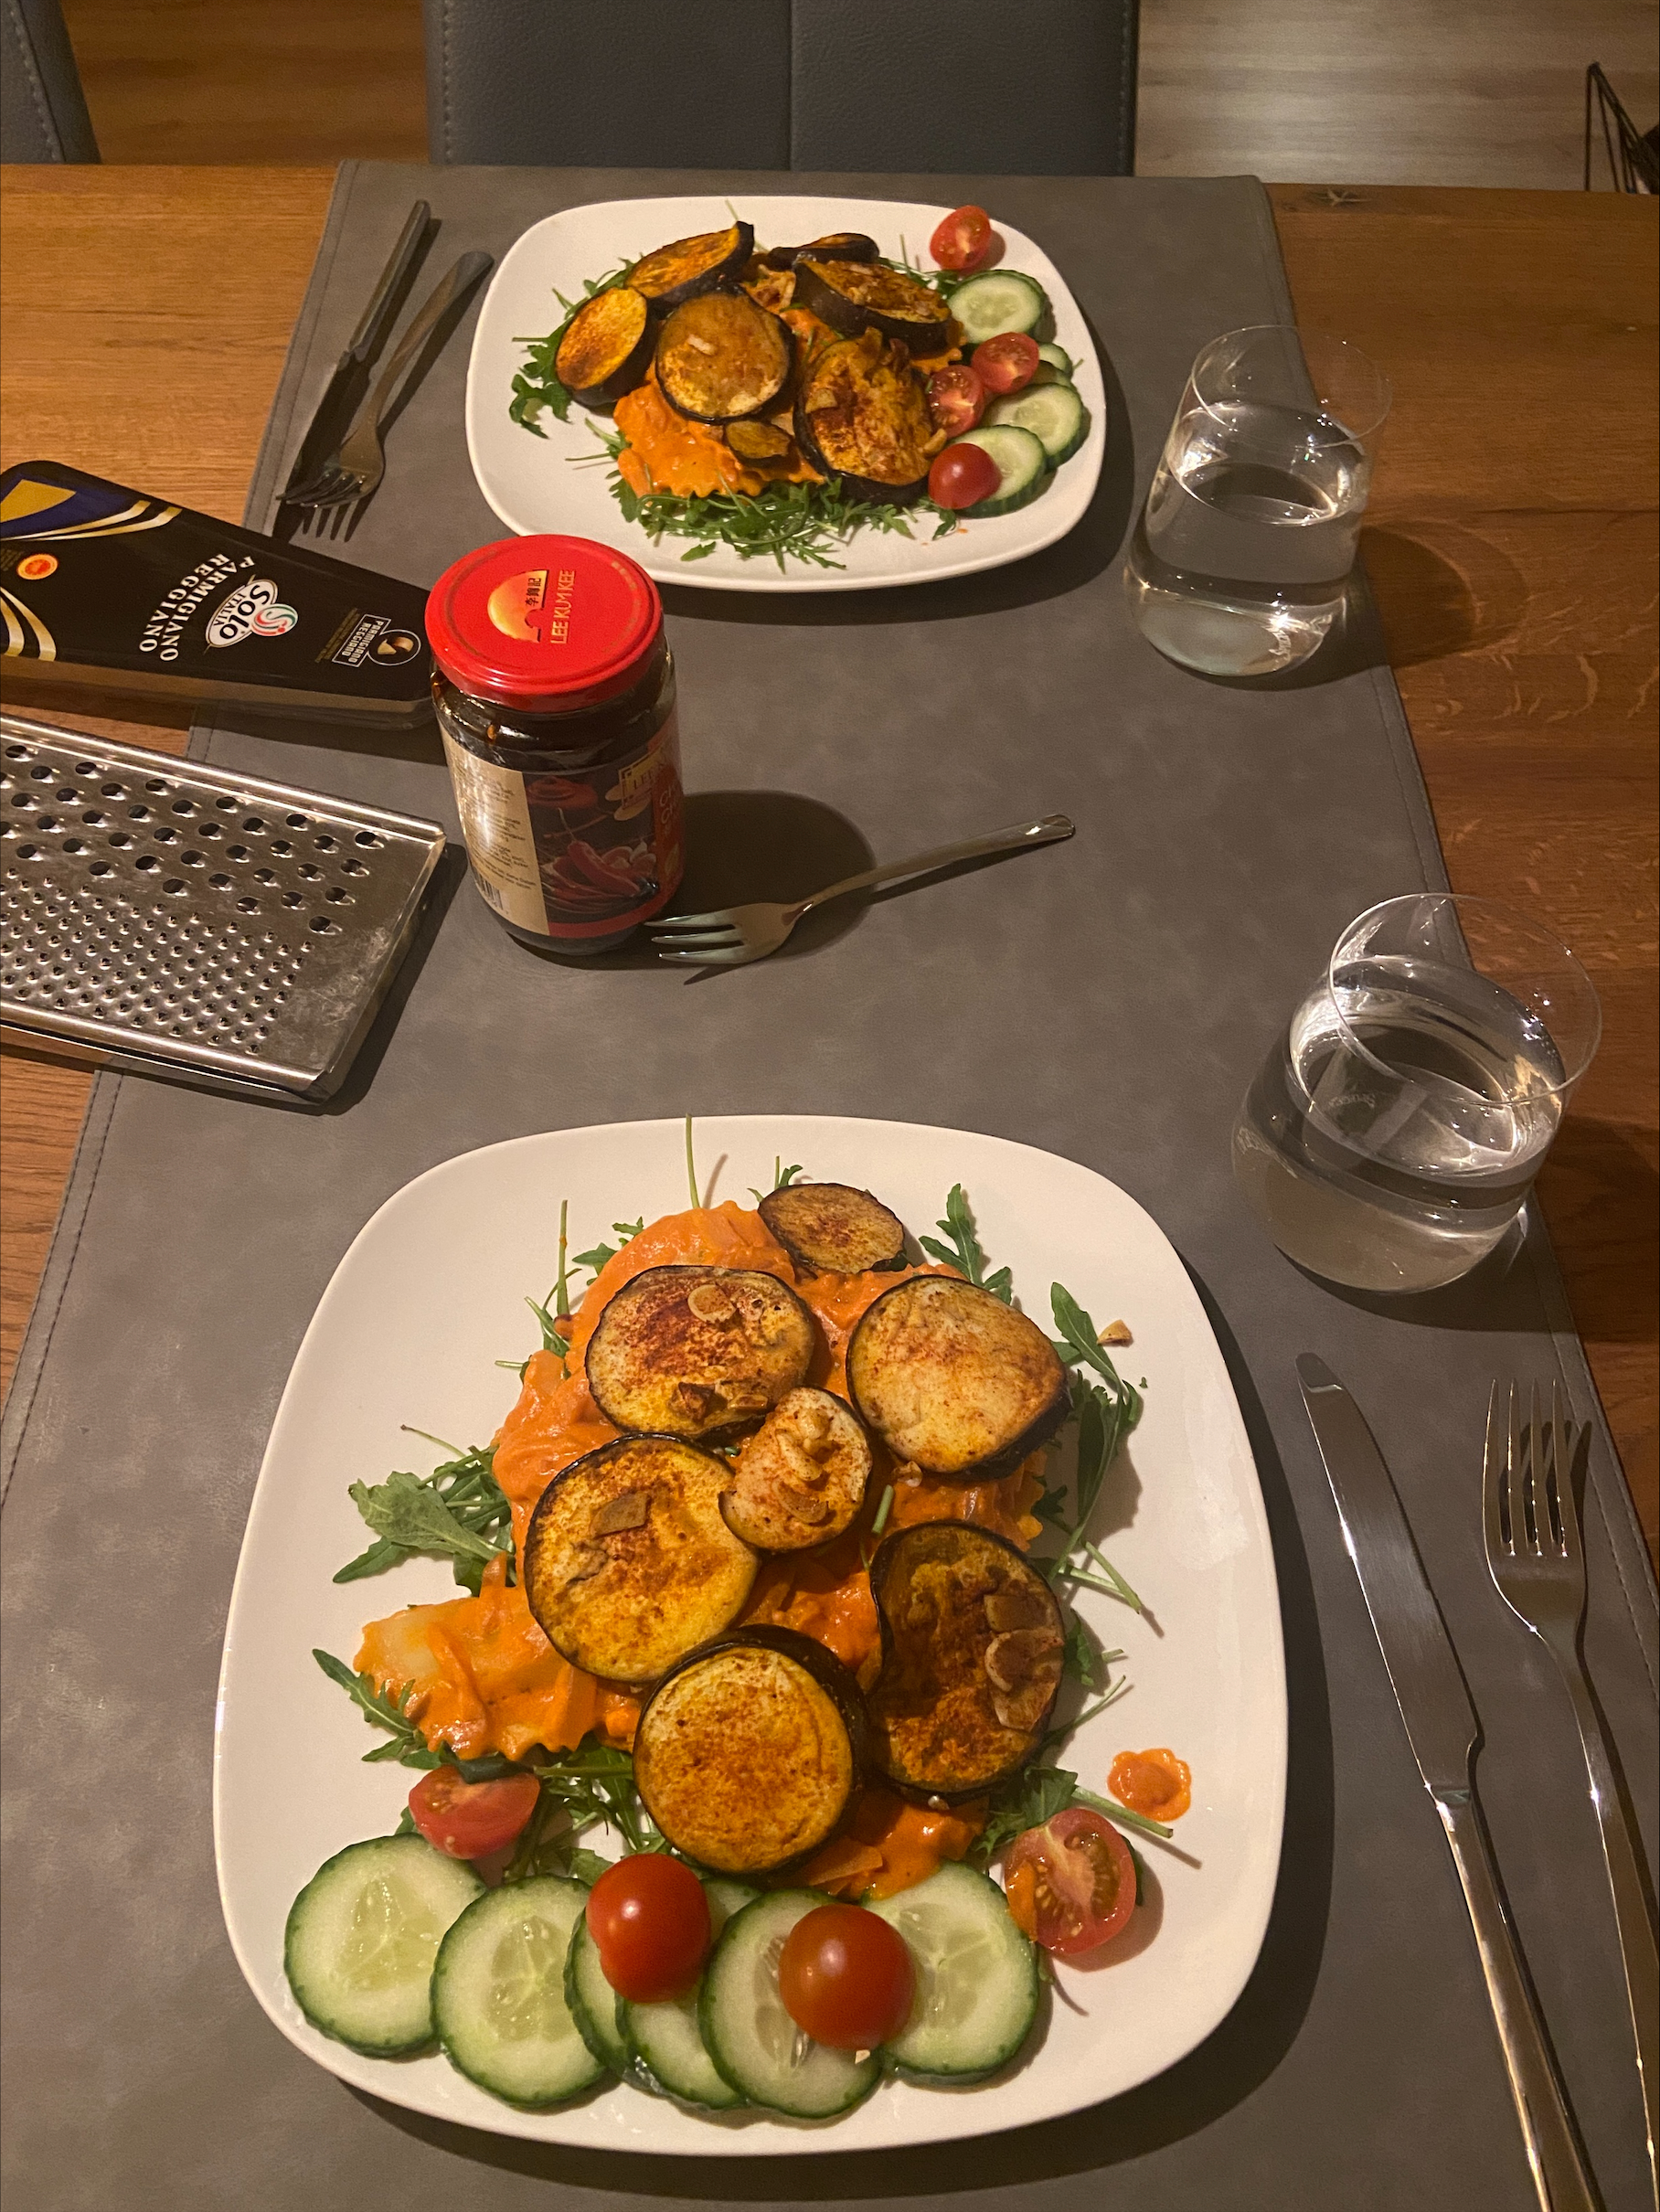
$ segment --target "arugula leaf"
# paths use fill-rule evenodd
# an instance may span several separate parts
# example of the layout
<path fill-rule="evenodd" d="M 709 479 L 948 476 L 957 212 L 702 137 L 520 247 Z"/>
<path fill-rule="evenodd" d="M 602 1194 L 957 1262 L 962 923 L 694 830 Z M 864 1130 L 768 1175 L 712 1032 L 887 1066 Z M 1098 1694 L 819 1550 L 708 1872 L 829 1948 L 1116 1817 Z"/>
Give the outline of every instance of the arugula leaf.
<path fill-rule="evenodd" d="M 949 1246 L 927 1236 L 918 1239 L 922 1249 L 937 1260 L 958 1269 L 970 1282 L 987 1291 L 1006 1304 L 1012 1303 L 1012 1272 L 1006 1266 L 987 1276 L 985 1272 L 985 1254 L 978 1240 L 974 1221 L 963 1186 L 956 1184 L 947 1197 L 945 1218 L 936 1224 L 950 1240 Z"/>
<path fill-rule="evenodd" d="M 783 1167 L 781 1155 L 775 1155 L 775 1175 L 771 1191 L 776 1192 L 788 1186 L 803 1172 L 802 1164 L 797 1164 Z M 759 1200 L 771 1193 L 763 1193 L 754 1186 L 750 1186 L 752 1195 Z"/>
<path fill-rule="evenodd" d="M 446 1748 L 431 1749 L 407 1709 L 414 1692 L 407 1690 L 395 1700 L 378 1689 L 369 1675 L 356 1675 L 338 1658 L 314 1646 L 312 1654 L 325 1675 L 349 1695 L 371 1725 L 390 1730 L 389 1739 L 364 1754 L 364 1764 L 394 1761 L 424 1771 L 452 1764 L 467 1781 L 494 1780 L 523 1770 L 497 1752 L 476 1759 L 463 1759 Z"/>
<path fill-rule="evenodd" d="M 643 1217 L 633 1223 L 615 1222 L 611 1227 L 621 1241 L 615 1246 L 601 1243 L 588 1252 L 573 1255 L 573 1264 L 587 1269 L 595 1278 L 622 1247 L 644 1230 Z"/>
<path fill-rule="evenodd" d="M 1080 1681 L 1088 1691 L 1098 1687 L 1106 1678 L 1106 1672 L 1090 1632 L 1082 1621 L 1074 1615 L 1068 1630 L 1063 1664 L 1063 1672 Z"/>
<path fill-rule="evenodd" d="M 408 1471 L 394 1471 L 383 1484 L 352 1484 L 348 1494 L 378 1539 L 332 1578 L 339 1583 L 363 1579 L 416 1553 L 450 1557 L 458 1584 L 477 1595 L 484 1567 L 497 1556 L 513 1553 L 509 1505 L 493 1476 L 493 1447 L 458 1454 L 423 1479 Z"/>
<path fill-rule="evenodd" d="M 537 1813 L 550 1821 L 559 1813 L 571 1835 L 592 1824 L 607 1824 L 621 1834 L 632 1853 L 667 1847 L 644 1813 L 634 1784 L 633 1758 L 628 1751 L 589 1737 L 575 1749 L 545 1761 L 528 1761 L 541 1783 L 543 1795 Z"/>
<path fill-rule="evenodd" d="M 998 1856 L 1025 1830 L 1044 1824 L 1063 1811 L 1080 1805 L 1095 1811 L 1120 1826 L 1166 1840 L 1174 1834 L 1170 1826 L 1133 1812 L 1116 1802 L 1079 1787 L 1076 1773 L 1055 1766 L 1027 1766 L 994 1797 L 990 1816 L 970 1856 L 981 1866 Z"/>
<path fill-rule="evenodd" d="M 580 1847 L 572 1851 L 568 1871 L 571 1877 L 580 1880 L 591 1887 L 609 1867 L 612 1863 L 600 1855 L 585 1848 Z"/>

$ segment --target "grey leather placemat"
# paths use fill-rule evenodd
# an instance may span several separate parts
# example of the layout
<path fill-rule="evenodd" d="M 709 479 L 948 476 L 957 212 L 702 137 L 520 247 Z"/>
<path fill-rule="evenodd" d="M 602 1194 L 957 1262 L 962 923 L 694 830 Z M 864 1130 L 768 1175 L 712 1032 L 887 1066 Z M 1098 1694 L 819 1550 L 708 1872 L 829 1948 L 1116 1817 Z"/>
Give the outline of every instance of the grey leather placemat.
<path fill-rule="evenodd" d="M 310 405 L 413 197 L 426 196 L 444 225 L 427 272 L 565 204 L 663 191 L 807 189 L 983 202 L 1037 238 L 1066 273 L 1101 339 L 1116 399 L 1101 496 L 1074 536 L 1028 563 L 953 586 L 814 601 L 670 592 L 699 892 L 820 881 L 866 842 L 882 854 L 1058 808 L 1078 820 L 1072 843 L 830 917 L 797 953 L 700 985 L 623 955 L 588 970 L 543 962 L 509 941 L 464 880 L 436 913 L 346 1090 L 324 1111 L 279 1111 L 131 1079 L 101 1078 L 9 1414 L 15 1460 L 6 1520 L 8 2162 L 15 2203 L 34 2212 L 310 2212 L 847 2200 L 1036 2207 L 1523 2207 L 1532 2197 L 1452 1866 L 1406 1747 L 1294 1386 L 1293 1355 L 1315 1350 L 1354 1388 L 1392 1464 L 1486 1726 L 1480 1784 L 1518 1920 L 1609 2206 L 1644 2203 L 1639 2109 L 1611 1918 L 1571 1718 L 1543 1654 L 1496 1602 L 1479 1557 L 1478 1460 L 1490 1377 L 1559 1377 L 1597 1427 L 1590 1515 L 1590 1658 L 1645 1819 L 1655 1796 L 1653 1585 L 1543 1239 L 1411 1315 L 1332 1294 L 1277 1257 L 1234 1195 L 1229 1121 L 1254 1063 L 1346 920 L 1378 898 L 1442 877 L 1395 689 L 1367 628 L 1355 673 L 1321 686 L 1249 692 L 1184 676 L 1132 633 L 1117 580 L 1120 547 L 1194 351 L 1219 329 L 1284 316 L 1289 306 L 1265 197 L 1252 181 L 825 179 L 347 166 L 342 175 L 248 509 L 263 523 Z M 454 2131 L 354 2096 L 282 2041 L 244 1990 L 219 1923 L 208 1819 L 214 1683 L 229 1586 L 266 1431 L 300 1335 L 339 1255 L 379 1201 L 437 1160 L 522 1132 L 689 1111 L 843 1111 L 977 1127 L 1057 1150 L 1113 1176 L 1160 1218 L 1202 1286 L 1249 1420 L 1277 1547 L 1291 1693 L 1291 1769 L 1282 1877 L 1262 1960 L 1233 2014 L 1187 2060 L 1125 2099 L 1041 2129 L 897 2155 L 663 2162 L 560 2152 Z M 466 338 L 453 340 L 391 436 L 389 473 L 350 551 L 420 582 L 499 528 L 472 483 L 461 427 Z M 213 758 L 454 822 L 436 742 L 219 730 L 198 738 Z M 272 1712 L 271 1791 L 330 1786 Z"/>

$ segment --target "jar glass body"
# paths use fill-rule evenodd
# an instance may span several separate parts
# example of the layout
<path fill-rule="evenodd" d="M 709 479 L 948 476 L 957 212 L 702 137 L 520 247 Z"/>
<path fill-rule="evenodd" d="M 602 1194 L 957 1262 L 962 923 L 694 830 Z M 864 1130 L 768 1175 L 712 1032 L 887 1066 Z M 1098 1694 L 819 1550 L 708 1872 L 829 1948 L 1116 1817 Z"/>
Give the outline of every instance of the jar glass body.
<path fill-rule="evenodd" d="M 528 711 L 469 695 L 435 669 L 433 695 L 475 885 L 504 927 L 534 948 L 584 958 L 621 946 L 672 898 L 684 870 L 684 829 L 673 658 L 660 632 L 634 683 L 613 698 L 562 712 Z"/>

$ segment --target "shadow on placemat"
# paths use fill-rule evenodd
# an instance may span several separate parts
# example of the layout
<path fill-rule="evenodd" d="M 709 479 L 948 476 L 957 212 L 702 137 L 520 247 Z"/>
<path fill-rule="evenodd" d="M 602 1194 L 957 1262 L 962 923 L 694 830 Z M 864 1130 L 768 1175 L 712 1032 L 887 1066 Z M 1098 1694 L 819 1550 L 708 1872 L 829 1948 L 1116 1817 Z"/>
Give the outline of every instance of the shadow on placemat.
<path fill-rule="evenodd" d="M 665 607 L 674 616 L 740 623 L 801 626 L 867 626 L 967 618 L 1059 598 L 1092 580 L 1117 558 L 1125 541 L 1133 507 L 1136 461 L 1127 406 L 1117 373 L 1098 333 L 1090 325 L 1101 369 L 1107 405 L 1106 446 L 1101 476 L 1090 505 L 1072 530 L 1051 546 L 1001 568 L 918 585 L 848 592 L 771 594 L 718 590 L 666 584 L 662 587 Z M 925 516 L 916 530 L 926 537 L 930 526 Z"/>
<path fill-rule="evenodd" d="M 1230 2014 L 1204 2043 L 1162 2075 L 1112 2101 L 1037 2125 L 965 2140 L 878 2151 L 837 2153 L 828 2131 L 812 2157 L 672 2157 L 579 2149 L 495 2135 L 395 2107 L 355 2088 L 349 2092 L 403 2132 L 478 2164 L 588 2189 L 713 2203 L 852 2200 L 981 2191 L 1095 2172 L 1193 2136 L 1250 2096 L 1274 2070 L 1297 2037 L 1315 1986 L 1325 1940 L 1333 1861 L 1334 1799 L 1329 1703 L 1312 1583 L 1291 1496 L 1270 1428 L 1241 1354 L 1213 1298 L 1189 1265 L 1188 1270 L 1222 1350 L 1255 1457 L 1273 1544 L 1284 1638 L 1289 1748 L 1283 1846 L 1270 1923 L 1256 1966 Z"/>

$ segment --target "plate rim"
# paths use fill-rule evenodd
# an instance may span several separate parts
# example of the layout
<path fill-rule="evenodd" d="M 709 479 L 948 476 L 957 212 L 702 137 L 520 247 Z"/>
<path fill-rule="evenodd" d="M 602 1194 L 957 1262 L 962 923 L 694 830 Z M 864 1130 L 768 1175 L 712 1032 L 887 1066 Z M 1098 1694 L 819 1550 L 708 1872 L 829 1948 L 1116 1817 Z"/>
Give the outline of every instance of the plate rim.
<path fill-rule="evenodd" d="M 1040 259 L 1054 282 L 1045 282 L 1054 305 L 1064 302 L 1088 335 L 1092 365 L 1102 384 L 1101 402 L 1084 447 L 1073 459 L 1085 463 L 1085 470 L 1071 480 L 1082 491 L 1076 513 L 1019 546 L 954 562 L 950 568 L 917 569 L 889 575 L 863 576 L 808 569 L 776 574 L 751 563 L 757 573 L 708 575 L 702 564 L 666 558 L 644 533 L 637 534 L 644 550 L 630 553 L 659 586 L 672 583 L 694 589 L 772 594 L 902 589 L 917 584 L 947 581 L 1020 562 L 1057 543 L 1081 524 L 1095 496 L 1106 454 L 1109 429 L 1105 380 L 1093 335 L 1072 290 L 1044 249 L 1017 227 L 1005 223 L 1000 233 Z M 615 209 L 648 210 L 713 198 L 714 195 L 684 194 L 588 202 L 553 210 L 523 229 L 501 256 L 479 306 L 469 352 L 463 412 L 469 463 L 479 492 L 497 518 L 518 536 L 543 534 L 546 525 L 519 520 L 486 481 L 474 427 L 484 419 L 480 363 L 490 303 L 521 249 L 539 233 L 578 216 Z M 751 195 L 756 200 L 814 199 L 839 209 L 921 209 L 939 218 L 952 211 L 942 205 L 843 195 L 771 192 Z M 724 205 L 736 196 L 719 196 Z"/>
<path fill-rule="evenodd" d="M 320 1332 L 336 1284 L 382 1219 L 426 1186 L 486 1156 L 562 1138 L 680 1135 L 681 1118 L 654 1118 L 524 1133 L 450 1154 L 388 1193 L 355 1233 L 329 1275 L 293 1355 L 271 1421 L 248 1512 L 227 1612 L 216 1695 L 212 1762 L 212 1819 L 216 1880 L 226 1933 L 244 1980 L 261 2009 L 294 2048 L 349 2085 L 443 2122 L 523 2140 L 630 2155 L 696 2157 L 879 2154 L 890 2145 L 849 2143 L 831 2132 L 773 2126 L 764 2141 L 746 2142 L 747 2131 L 711 2124 L 707 2145 L 627 2141 L 608 2144 L 548 2132 L 568 2107 L 525 2112 L 506 2104 L 465 2117 L 399 2091 L 398 2072 L 295 2021 L 268 2000 L 259 1964 L 245 1952 L 233 1909 L 226 1839 L 224 1759 L 228 1683 L 256 1517 L 271 1512 L 266 1484 L 306 1354 Z M 1264 1654 L 1272 1680 L 1262 1680 L 1273 1723 L 1270 1799 L 1258 1833 L 1272 1846 L 1264 1851 L 1254 1925 L 1240 1949 L 1231 1986 L 1191 2041 L 1105 2098 L 1002 2118 L 975 2111 L 957 2098 L 941 2099 L 941 2116 L 961 2109 L 963 2122 L 910 2131 L 904 2140 L 915 2143 L 959 2142 L 1067 2116 L 1130 2093 L 1186 2058 L 1228 2018 L 1259 1962 L 1270 1922 L 1282 1857 L 1289 1735 L 1282 1608 L 1274 1548 L 1256 1455 L 1220 1343 L 1179 1252 L 1152 1215 L 1124 1186 L 1069 1155 L 991 1133 L 854 1115 L 730 1112 L 697 1117 L 697 1125 L 712 1133 L 764 1129 L 776 1137 L 799 1125 L 833 1126 L 873 1138 L 889 1130 L 981 1144 L 1060 1164 L 1101 1184 L 1134 1213 L 1169 1256 L 1177 1299 L 1198 1323 L 1214 1356 L 1250 1476 L 1239 1489 L 1266 1578 Z"/>

